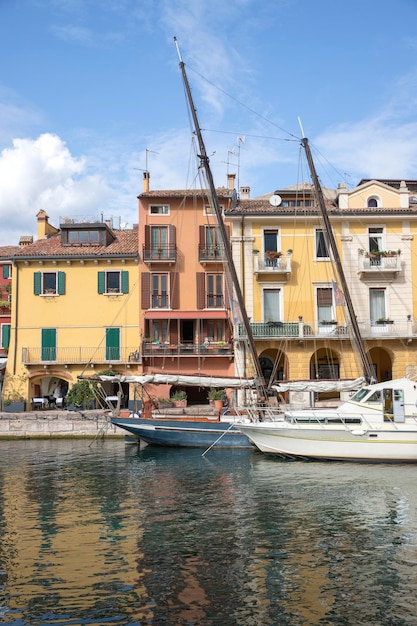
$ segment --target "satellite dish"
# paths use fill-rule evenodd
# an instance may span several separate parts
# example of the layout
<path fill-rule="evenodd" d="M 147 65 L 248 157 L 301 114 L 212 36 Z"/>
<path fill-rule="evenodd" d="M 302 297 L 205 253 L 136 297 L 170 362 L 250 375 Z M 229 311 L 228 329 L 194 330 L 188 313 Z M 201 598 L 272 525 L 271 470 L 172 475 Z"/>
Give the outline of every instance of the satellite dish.
<path fill-rule="evenodd" d="M 275 194 L 270 197 L 269 202 L 271 205 L 276 207 L 280 205 L 282 200 L 282 198 L 277 194 Z"/>

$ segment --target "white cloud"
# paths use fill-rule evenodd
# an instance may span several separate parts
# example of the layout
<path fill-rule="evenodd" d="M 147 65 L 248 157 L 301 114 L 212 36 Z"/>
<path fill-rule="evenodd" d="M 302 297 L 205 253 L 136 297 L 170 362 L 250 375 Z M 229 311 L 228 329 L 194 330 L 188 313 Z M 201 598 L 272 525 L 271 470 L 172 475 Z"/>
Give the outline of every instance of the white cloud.
<path fill-rule="evenodd" d="M 4 149 L 0 155 L 0 215 L 1 223 L 7 226 L 7 231 L 0 231 L 0 245 L 17 245 L 22 234 L 33 234 L 36 229 L 36 213 L 43 208 L 50 217 L 51 223 L 58 226 L 60 216 L 68 214 L 96 215 L 98 209 L 110 194 L 107 183 L 98 175 L 88 175 L 85 159 L 73 157 L 64 142 L 56 135 L 45 133 L 34 139 L 14 139 L 12 147 Z"/>

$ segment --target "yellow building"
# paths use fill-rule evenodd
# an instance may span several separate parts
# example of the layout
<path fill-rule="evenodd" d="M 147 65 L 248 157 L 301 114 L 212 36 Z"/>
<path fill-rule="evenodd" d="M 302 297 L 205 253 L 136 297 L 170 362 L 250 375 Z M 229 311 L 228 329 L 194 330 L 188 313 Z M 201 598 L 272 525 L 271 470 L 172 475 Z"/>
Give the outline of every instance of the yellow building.
<path fill-rule="evenodd" d="M 51 225 L 45 212 L 41 210 L 38 215 L 38 237 L 36 241 L 20 247 L 13 256 L 13 280 L 10 342 L 3 394 L 3 406 L 11 401 L 24 400 L 28 409 L 47 405 L 62 406 L 62 399 L 79 375 L 91 374 L 111 370 L 126 373 L 136 372 L 139 345 L 138 312 L 138 229 L 116 230 L 103 221 L 78 223 L 69 219 L 56 228 Z M 105 392 L 111 396 L 115 391 L 110 384 Z M 126 403 L 129 391 L 124 388 L 124 397 Z"/>
<path fill-rule="evenodd" d="M 231 224 L 233 255 L 241 282 L 256 344 L 267 383 L 277 379 L 293 380 L 355 378 L 363 374 L 362 364 L 352 346 L 351 324 L 343 306 L 344 297 L 331 255 L 326 233 L 311 185 L 302 184 L 278 191 L 271 197 L 249 199 L 248 189 L 244 189 L 237 205 L 226 212 L 225 219 Z M 334 231 L 337 246 L 368 357 L 378 380 L 404 376 L 407 367 L 416 365 L 417 335 L 415 321 L 416 290 L 413 286 L 414 240 L 417 224 L 416 199 L 417 181 L 374 181 L 363 181 L 350 192 L 341 184 L 337 190 L 325 190 L 327 209 Z M 235 336 L 244 331 L 239 328 Z"/>

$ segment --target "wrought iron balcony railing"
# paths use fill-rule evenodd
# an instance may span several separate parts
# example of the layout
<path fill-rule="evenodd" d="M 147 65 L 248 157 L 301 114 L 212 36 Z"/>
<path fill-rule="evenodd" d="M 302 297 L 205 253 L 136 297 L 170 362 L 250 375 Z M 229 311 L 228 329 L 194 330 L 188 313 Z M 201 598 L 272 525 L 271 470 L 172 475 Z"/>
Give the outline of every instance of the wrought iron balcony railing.
<path fill-rule="evenodd" d="M 103 364 L 118 363 L 122 364 L 137 363 L 141 361 L 141 355 L 138 347 L 102 347 L 98 348 L 86 347 L 69 347 L 65 348 L 41 347 L 26 347 L 22 349 L 22 361 L 25 365 L 46 364 L 52 363 L 55 364 Z"/>

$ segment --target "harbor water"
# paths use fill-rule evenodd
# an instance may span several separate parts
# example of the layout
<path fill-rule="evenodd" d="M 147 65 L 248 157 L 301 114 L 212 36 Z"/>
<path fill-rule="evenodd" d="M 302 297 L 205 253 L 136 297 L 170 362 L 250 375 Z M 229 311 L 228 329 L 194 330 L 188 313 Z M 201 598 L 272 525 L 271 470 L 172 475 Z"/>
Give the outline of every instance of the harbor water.
<path fill-rule="evenodd" d="M 0 441 L 0 623 L 14 625 L 200 625 L 204 626 L 321 625 L 413 626 L 417 624 L 417 466 L 279 461 L 250 450 L 212 450 L 203 456 L 202 451 L 126 446 L 122 440 Z"/>

